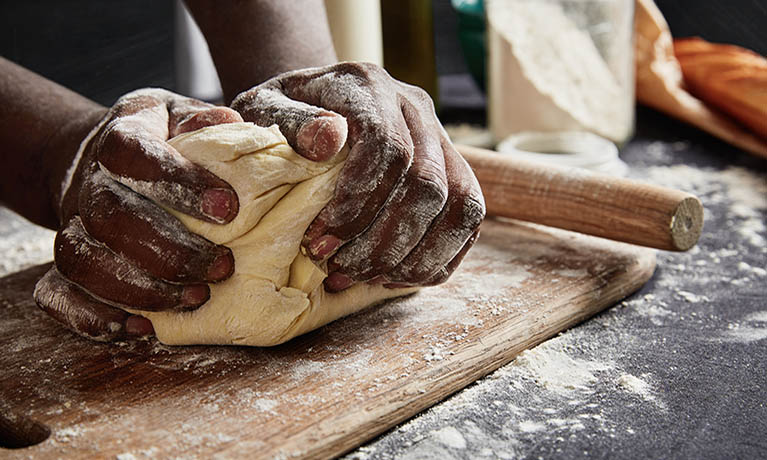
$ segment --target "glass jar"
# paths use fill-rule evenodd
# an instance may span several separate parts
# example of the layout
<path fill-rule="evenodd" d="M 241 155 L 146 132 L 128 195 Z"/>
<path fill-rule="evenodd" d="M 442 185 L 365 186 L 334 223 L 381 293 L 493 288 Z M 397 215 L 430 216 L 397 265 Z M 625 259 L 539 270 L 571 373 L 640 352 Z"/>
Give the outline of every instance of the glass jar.
<path fill-rule="evenodd" d="M 633 132 L 634 120 L 633 0 L 486 0 L 488 36 L 488 120 L 490 129 L 498 142 L 511 134 L 527 131 L 588 131 L 609 139 L 618 144 L 623 144 Z"/>

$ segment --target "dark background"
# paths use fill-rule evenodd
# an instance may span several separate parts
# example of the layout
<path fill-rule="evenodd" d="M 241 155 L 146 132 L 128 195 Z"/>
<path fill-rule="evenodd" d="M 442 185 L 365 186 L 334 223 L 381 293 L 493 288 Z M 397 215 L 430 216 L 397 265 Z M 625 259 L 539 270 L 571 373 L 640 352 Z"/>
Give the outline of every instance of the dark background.
<path fill-rule="evenodd" d="M 0 55 L 16 62 L 99 102 L 108 105 L 125 92 L 141 87 L 158 86 L 175 90 L 175 73 L 173 57 L 174 23 L 174 2 L 170 0 L 142 0 L 118 1 L 72 0 L 65 2 L 51 0 L 13 1 L 1 0 L 0 5 Z M 767 0 L 657 0 L 676 37 L 698 35 L 712 41 L 734 43 L 754 50 L 763 55 L 767 54 Z M 465 73 L 466 69 L 456 34 L 457 18 L 448 0 L 433 0 L 437 71 L 440 75 Z"/>

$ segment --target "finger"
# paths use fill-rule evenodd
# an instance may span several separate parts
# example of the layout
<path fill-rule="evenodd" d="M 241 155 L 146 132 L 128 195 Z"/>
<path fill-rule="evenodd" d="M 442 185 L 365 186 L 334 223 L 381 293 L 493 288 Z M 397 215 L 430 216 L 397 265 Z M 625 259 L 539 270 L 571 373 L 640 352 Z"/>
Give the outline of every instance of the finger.
<path fill-rule="evenodd" d="M 434 221 L 427 233 L 415 248 L 390 272 L 386 276 L 390 282 L 412 285 L 420 285 L 429 281 L 434 274 L 450 264 L 476 233 L 485 214 L 484 200 L 477 182 L 467 163 L 455 150 L 449 140 L 443 138 L 442 145 L 445 152 L 445 163 L 449 186 L 449 193 L 446 205 Z"/>
<path fill-rule="evenodd" d="M 229 184 L 205 169 L 187 160 L 167 143 L 169 116 L 163 101 L 156 99 L 155 105 L 125 116 L 118 116 L 106 125 L 96 142 L 99 164 L 113 179 L 154 200 L 186 214 L 211 222 L 222 223 L 230 222 L 237 214 L 239 206 L 237 195 Z M 144 97 L 144 104 L 150 101 Z"/>
<path fill-rule="evenodd" d="M 412 160 L 412 144 L 404 142 L 393 142 L 389 139 L 381 139 L 380 142 L 359 143 L 352 147 L 350 154 L 339 176 L 333 197 L 309 226 L 301 243 L 308 249 L 309 256 L 315 260 L 325 259 L 344 243 L 354 238 L 366 229 L 379 213 L 395 188 L 409 168 Z M 378 156 L 387 158 L 382 161 L 376 162 Z"/>
<path fill-rule="evenodd" d="M 96 171 L 85 185 L 80 195 L 80 215 L 84 228 L 89 235 L 155 278 L 178 283 L 197 283 L 221 281 L 232 275 L 234 268 L 234 257 L 226 246 L 217 245 L 190 231 L 177 219 L 149 200 L 106 177 L 101 171 Z"/>
<path fill-rule="evenodd" d="M 311 72 L 295 72 L 281 79 L 281 90 L 292 99 L 331 110 L 346 118 L 348 125 L 348 141 L 350 152 L 337 183 L 334 196 L 309 227 L 302 243 L 313 259 L 324 259 L 341 245 L 362 233 L 372 222 L 411 166 L 413 159 L 413 145 L 401 109 L 402 95 L 397 82 L 378 66 L 361 63 L 343 63 Z"/>
<path fill-rule="evenodd" d="M 448 187 L 443 152 L 439 137 L 439 132 L 429 128 L 424 123 L 418 110 L 408 100 L 402 99 L 402 112 L 414 146 L 414 161 L 403 181 L 367 230 L 359 236 L 345 245 L 329 260 L 329 267 L 356 281 L 367 281 L 379 275 L 389 273 L 419 243 L 434 219 L 440 212 L 445 204 L 448 194 Z M 335 277 L 330 276 L 328 286 L 333 289 Z"/>
<path fill-rule="evenodd" d="M 227 123 L 242 122 L 242 118 L 239 113 L 227 107 L 216 106 L 199 100 L 178 95 L 168 92 L 166 100 L 169 117 L 169 137 L 173 137 L 182 133 L 196 130 L 204 127 Z"/>
<path fill-rule="evenodd" d="M 138 310 L 152 311 L 175 310 L 186 310 L 198 307 L 208 300 L 210 293 L 209 287 L 205 284 L 179 285 L 171 284 L 152 277 L 102 244 L 92 239 L 85 230 L 79 216 L 74 216 L 68 223 L 66 227 L 57 234 L 54 244 L 56 267 L 63 276 L 81 287 L 99 300 L 112 304 L 125 306 Z"/>
<path fill-rule="evenodd" d="M 312 161 L 326 161 L 339 152 L 347 141 L 347 124 L 345 119 L 337 113 L 312 105 L 292 99 L 285 95 L 277 85 L 267 84 L 238 96 L 232 103 L 232 107 L 242 115 L 244 119 L 266 127 L 276 123 L 288 142 L 297 153 Z"/>
<path fill-rule="evenodd" d="M 438 270 L 426 280 L 412 284 L 384 283 L 384 286 L 388 288 L 401 288 L 415 285 L 424 286 L 432 286 L 442 284 L 452 275 L 463 260 L 468 252 L 479 237 L 480 231 L 479 228 L 469 239 L 464 245 L 457 255 L 446 265 Z"/>
<path fill-rule="evenodd" d="M 130 337 L 138 337 L 152 335 L 154 331 L 149 320 L 99 302 L 75 285 L 63 278 L 56 268 L 52 267 L 37 283 L 34 292 L 34 298 L 39 307 L 53 318 L 80 335 L 98 341 L 112 341 L 124 339 Z"/>

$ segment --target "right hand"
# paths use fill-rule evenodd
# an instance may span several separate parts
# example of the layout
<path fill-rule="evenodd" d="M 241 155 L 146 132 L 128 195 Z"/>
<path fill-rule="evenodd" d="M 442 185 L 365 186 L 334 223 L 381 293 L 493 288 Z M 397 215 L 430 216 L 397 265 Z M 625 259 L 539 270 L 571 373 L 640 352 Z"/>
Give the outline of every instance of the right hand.
<path fill-rule="evenodd" d="M 309 160 L 324 161 L 336 154 L 347 142 L 350 149 L 332 198 L 307 229 L 302 242 L 305 251 L 314 261 L 326 260 L 329 273 L 325 281 L 326 290 L 338 292 L 360 282 L 381 283 L 386 287 L 425 286 L 442 283 L 451 275 L 476 240 L 486 209 L 479 184 L 470 167 L 453 146 L 437 116 L 431 98 L 421 89 L 396 80 L 375 64 L 346 62 L 330 66 L 298 70 L 279 75 L 239 95 L 231 104 L 245 119 L 262 126 L 277 125 L 295 151 Z"/>
<path fill-rule="evenodd" d="M 207 283 L 222 281 L 234 272 L 234 261 L 231 251 L 188 231 L 184 225 L 154 202 L 206 221 L 224 224 L 230 222 L 238 212 L 238 197 L 230 185 L 205 169 L 188 161 L 166 142 L 170 137 L 211 125 L 242 121 L 240 115 L 227 107 L 219 107 L 158 89 L 146 89 L 129 93 L 118 100 L 80 145 L 64 184 L 58 212 L 61 224 L 55 240 L 55 265 L 37 284 L 34 297 L 40 308 L 79 334 L 95 340 L 108 341 L 153 334 L 151 322 L 143 317 L 129 314 L 119 307 L 148 311 L 181 311 L 197 308 L 208 300 L 210 293 Z"/>

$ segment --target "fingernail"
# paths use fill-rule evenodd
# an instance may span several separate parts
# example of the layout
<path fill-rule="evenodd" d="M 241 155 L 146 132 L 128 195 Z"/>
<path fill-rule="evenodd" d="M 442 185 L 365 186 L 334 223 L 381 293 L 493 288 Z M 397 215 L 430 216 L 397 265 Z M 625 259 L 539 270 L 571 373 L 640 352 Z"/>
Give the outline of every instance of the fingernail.
<path fill-rule="evenodd" d="M 139 337 L 149 336 L 154 334 L 154 330 L 151 321 L 143 317 L 135 315 L 130 315 L 125 322 L 125 330 L 127 335 Z"/>
<path fill-rule="evenodd" d="M 331 114 L 326 115 L 321 115 L 305 123 L 299 130 L 296 136 L 297 147 L 302 155 L 311 160 L 316 161 L 326 161 L 341 150 L 346 141 L 347 124 L 344 118 Z"/>
<path fill-rule="evenodd" d="M 234 210 L 235 196 L 233 192 L 225 189 L 208 189 L 203 193 L 201 207 L 201 211 L 207 216 L 219 222 L 227 222 Z"/>
<path fill-rule="evenodd" d="M 354 284 L 354 280 L 347 276 L 339 272 L 334 272 L 329 274 L 325 281 L 325 285 L 326 289 L 330 292 L 337 292 L 346 289 Z"/>
<path fill-rule="evenodd" d="M 336 251 L 341 244 L 341 240 L 332 235 L 324 235 L 313 239 L 308 248 L 311 256 L 315 259 L 324 259 L 329 255 Z"/>
<path fill-rule="evenodd" d="M 210 281 L 219 281 L 227 278 L 234 272 L 234 262 L 232 254 L 229 251 L 216 257 L 213 261 L 207 273 L 207 279 Z"/>
<path fill-rule="evenodd" d="M 195 307 L 200 305 L 207 301 L 209 297 L 209 289 L 207 285 L 192 285 L 184 287 L 181 298 L 181 305 L 187 307 Z"/>
<path fill-rule="evenodd" d="M 322 217 L 317 217 L 312 223 L 309 228 L 304 235 L 302 239 L 302 245 L 308 249 L 312 241 L 326 234 L 328 226 L 321 218 Z"/>

